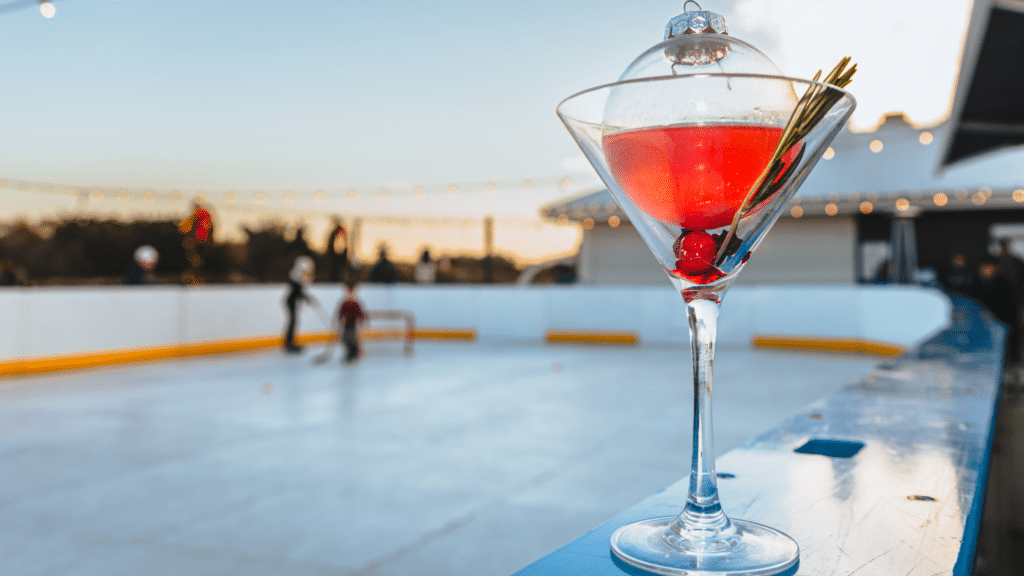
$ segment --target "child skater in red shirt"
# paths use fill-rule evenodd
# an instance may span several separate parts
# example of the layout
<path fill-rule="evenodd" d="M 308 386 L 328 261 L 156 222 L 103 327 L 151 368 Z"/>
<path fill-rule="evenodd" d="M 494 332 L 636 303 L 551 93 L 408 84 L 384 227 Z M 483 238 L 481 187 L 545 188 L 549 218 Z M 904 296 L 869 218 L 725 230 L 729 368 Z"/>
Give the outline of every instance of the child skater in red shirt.
<path fill-rule="evenodd" d="M 358 331 L 358 324 L 366 321 L 366 316 L 355 296 L 355 284 L 349 282 L 346 286 L 346 296 L 339 308 L 338 319 L 341 324 L 341 340 L 346 349 L 346 353 L 342 360 L 345 363 L 352 363 L 361 353 L 359 344 Z"/>

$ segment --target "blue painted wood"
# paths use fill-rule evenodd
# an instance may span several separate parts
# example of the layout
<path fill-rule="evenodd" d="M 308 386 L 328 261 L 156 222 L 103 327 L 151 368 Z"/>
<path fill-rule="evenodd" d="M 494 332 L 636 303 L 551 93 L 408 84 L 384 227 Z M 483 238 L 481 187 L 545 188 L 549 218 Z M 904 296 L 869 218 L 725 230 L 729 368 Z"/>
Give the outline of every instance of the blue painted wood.
<path fill-rule="evenodd" d="M 718 480 L 724 509 L 732 517 L 756 521 L 783 530 L 801 545 L 801 561 L 787 574 L 898 574 L 903 575 L 970 574 L 973 565 L 1002 373 L 1004 327 L 970 300 L 954 297 L 952 325 L 907 354 L 882 364 L 858 382 L 810 406 L 780 426 L 717 459 L 717 470 L 735 476 Z M 649 574 L 619 562 L 609 550 L 609 538 L 616 528 L 636 520 L 679 514 L 686 497 L 686 477 L 518 572 L 514 576 Z M 865 444 L 850 459 L 794 452 L 812 438 Z"/>
<path fill-rule="evenodd" d="M 860 442 L 818 438 L 813 438 L 793 451 L 804 454 L 815 454 L 835 458 L 851 458 L 865 446 Z"/>

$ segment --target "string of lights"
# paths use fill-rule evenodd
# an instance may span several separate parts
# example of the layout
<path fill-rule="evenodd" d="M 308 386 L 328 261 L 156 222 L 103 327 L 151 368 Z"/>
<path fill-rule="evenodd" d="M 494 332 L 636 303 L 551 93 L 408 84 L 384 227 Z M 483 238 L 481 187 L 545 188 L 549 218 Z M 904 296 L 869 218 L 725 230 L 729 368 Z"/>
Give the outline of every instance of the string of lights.
<path fill-rule="evenodd" d="M 115 211 L 179 214 L 191 201 L 196 200 L 233 220 L 244 219 L 244 215 L 282 220 L 324 220 L 341 214 L 347 219 L 359 218 L 364 226 L 389 227 L 418 227 L 430 229 L 479 229 L 490 215 L 468 216 L 442 213 L 420 214 L 396 213 L 395 210 L 416 209 L 416 204 L 398 203 L 389 208 L 388 200 L 442 199 L 466 196 L 489 197 L 537 189 L 550 189 L 565 194 L 572 192 L 575 182 L 569 177 L 459 183 L 445 185 L 370 187 L 305 190 L 189 190 L 67 184 L 0 177 L 0 194 L 30 194 L 75 203 L 63 211 L 82 214 Z M 540 230 L 553 222 L 518 216 L 494 218 L 494 225 L 503 229 Z M 374 199 L 377 210 L 360 205 L 359 199 Z M 557 221 L 560 226 L 569 222 Z"/>
<path fill-rule="evenodd" d="M 833 216 L 859 213 L 867 215 L 876 212 L 910 213 L 923 210 L 999 208 L 1024 204 L 1024 187 L 1006 187 L 995 189 L 986 185 L 973 189 L 959 187 L 948 189 L 938 188 L 930 191 L 916 190 L 891 191 L 882 193 L 869 191 L 865 193 L 851 192 L 847 194 L 831 193 L 827 195 L 813 195 L 805 197 L 795 197 L 790 201 L 789 215 L 794 218 L 809 216 Z"/>
<path fill-rule="evenodd" d="M 38 6 L 40 13 L 44 18 L 51 19 L 56 15 L 56 8 L 53 3 L 53 0 L 14 0 L 8 2 L 0 3 L 0 14 L 4 14 L 11 13 L 23 10 L 33 6 Z"/>
<path fill-rule="evenodd" d="M 119 201 L 143 201 L 147 203 L 162 201 L 176 202 L 188 198 L 195 198 L 208 203 L 230 205 L 250 203 L 257 206 L 278 200 L 285 205 L 305 201 L 317 204 L 329 201 L 369 198 L 387 199 L 393 197 L 398 198 L 457 197 L 464 194 L 481 194 L 490 195 L 542 188 L 557 189 L 564 192 L 570 191 L 575 184 L 571 177 L 534 179 L 459 183 L 427 186 L 418 185 L 400 186 L 358 187 L 296 191 L 292 190 L 215 190 L 201 189 L 193 190 L 138 188 L 118 186 L 95 186 L 71 184 L 62 184 L 7 178 L 0 179 L 0 190 L 11 189 L 26 193 L 33 192 L 43 194 L 62 194 L 72 199 L 87 198 L 91 200 L 115 199 Z"/>

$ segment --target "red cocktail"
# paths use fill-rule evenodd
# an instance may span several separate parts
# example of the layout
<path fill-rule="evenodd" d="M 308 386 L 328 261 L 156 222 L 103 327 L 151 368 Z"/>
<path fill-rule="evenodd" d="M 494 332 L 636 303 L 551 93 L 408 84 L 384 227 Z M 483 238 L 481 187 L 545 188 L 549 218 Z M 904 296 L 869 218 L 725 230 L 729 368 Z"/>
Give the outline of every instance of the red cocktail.
<path fill-rule="evenodd" d="M 640 209 L 658 220 L 690 230 L 712 230 L 729 225 L 737 211 L 767 165 L 782 133 L 782 127 L 731 125 L 699 125 L 658 127 L 614 133 L 603 136 L 603 148 L 613 175 L 618 183 Z"/>

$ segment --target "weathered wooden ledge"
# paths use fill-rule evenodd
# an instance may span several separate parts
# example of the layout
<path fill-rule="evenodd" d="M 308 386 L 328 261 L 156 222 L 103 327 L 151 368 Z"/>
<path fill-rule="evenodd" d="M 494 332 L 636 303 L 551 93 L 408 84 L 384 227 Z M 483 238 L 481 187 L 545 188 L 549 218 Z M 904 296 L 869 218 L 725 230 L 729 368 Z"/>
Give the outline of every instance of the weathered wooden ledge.
<path fill-rule="evenodd" d="M 867 574 L 934 575 L 938 574 L 969 575 L 973 567 L 1003 369 L 1004 327 L 970 301 L 954 298 L 952 325 L 911 351 L 884 363 L 856 383 L 812 405 L 777 428 L 718 458 L 719 487 L 724 507 L 729 516 L 760 522 L 781 529 L 795 539 L 801 547 L 800 563 L 785 574 L 830 575 Z M 686 498 L 686 477 L 518 572 L 515 576 L 649 574 L 618 561 L 609 550 L 609 536 L 620 526 L 640 519 L 677 514 Z M 795 451 L 817 439 L 804 453 Z"/>

